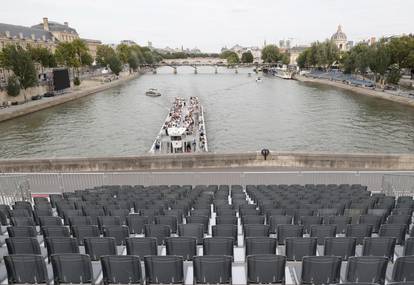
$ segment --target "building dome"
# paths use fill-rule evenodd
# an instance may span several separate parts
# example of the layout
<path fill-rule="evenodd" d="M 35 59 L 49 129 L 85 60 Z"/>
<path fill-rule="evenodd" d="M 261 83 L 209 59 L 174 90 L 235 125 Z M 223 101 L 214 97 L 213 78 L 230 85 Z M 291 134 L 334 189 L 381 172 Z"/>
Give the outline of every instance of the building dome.
<path fill-rule="evenodd" d="M 347 41 L 347 37 L 345 33 L 341 31 L 343 30 L 342 29 L 341 25 L 339 25 L 337 31 L 337 32 L 332 35 L 331 40 L 336 41 Z"/>

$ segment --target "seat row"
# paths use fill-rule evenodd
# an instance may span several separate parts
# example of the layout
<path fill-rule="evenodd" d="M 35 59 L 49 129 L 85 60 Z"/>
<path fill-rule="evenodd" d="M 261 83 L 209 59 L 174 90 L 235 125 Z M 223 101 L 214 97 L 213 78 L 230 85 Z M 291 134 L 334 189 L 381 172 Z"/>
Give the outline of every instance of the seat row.
<path fill-rule="evenodd" d="M 107 255 L 100 258 L 104 284 L 142 284 L 144 280 L 148 284 L 184 284 L 185 279 L 183 258 L 179 256 L 147 256 L 143 258 L 145 270 L 145 278 L 142 274 L 140 257 L 132 255 Z M 55 284 L 67 283 L 74 284 L 93 283 L 92 265 L 90 257 L 84 254 L 73 253 L 71 254 L 55 254 L 51 256 L 54 280 Z M 4 257 L 6 266 L 9 284 L 36 284 L 49 283 L 49 278 L 44 259 L 39 255 L 12 255 Z M 247 284 L 285 284 L 285 277 L 286 257 L 278 255 L 263 254 L 247 256 Z M 193 271 L 193 284 L 232 284 L 232 257 L 223 255 L 195 256 L 192 261 Z M 342 261 L 340 257 L 330 256 L 318 256 L 316 257 L 303 257 L 300 279 L 300 284 L 334 284 L 340 282 Z M 346 267 L 345 282 L 365 282 L 381 284 L 385 284 L 388 261 L 386 257 L 352 257 L 347 262 Z M 414 265 L 414 256 L 399 257 L 394 264 L 391 282 L 400 282 L 407 285 L 414 280 L 414 273 L 412 269 Z"/>
<path fill-rule="evenodd" d="M 278 251 L 284 250 L 284 254 L 289 261 L 300 261 L 305 256 L 317 256 L 317 238 L 286 238 L 284 247 Z M 104 255 L 114 255 L 118 254 L 116 239 L 111 237 L 86 237 L 83 242 L 85 253 L 90 255 L 93 260 L 97 260 Z M 356 238 L 336 237 L 338 238 L 326 238 L 323 249 L 323 256 L 340 256 L 344 261 L 356 255 Z M 396 247 L 394 238 L 365 238 L 363 244 L 361 252 L 361 256 L 381 256 L 393 261 Z M 166 255 L 181 255 L 185 260 L 189 260 L 198 255 L 197 244 L 197 239 L 193 237 L 170 237 L 165 239 Z M 230 237 L 213 237 L 201 239 L 203 255 L 221 255 L 234 256 L 234 239 Z M 127 237 L 125 241 L 127 255 L 136 255 L 142 257 L 146 255 L 158 255 L 158 243 L 156 238 Z M 254 237 L 245 239 L 245 256 L 260 254 L 276 254 L 278 250 L 278 244 L 276 238 L 262 237 Z M 6 243 L 8 254 L 42 254 L 40 244 L 37 238 L 13 237 L 6 239 Z M 75 238 L 67 237 L 46 238 L 45 243 L 48 256 L 59 253 L 80 253 L 80 248 L 78 242 Z M 409 238 L 402 253 L 398 253 L 397 256 L 401 255 L 408 256 L 414 255 L 414 238 Z"/>

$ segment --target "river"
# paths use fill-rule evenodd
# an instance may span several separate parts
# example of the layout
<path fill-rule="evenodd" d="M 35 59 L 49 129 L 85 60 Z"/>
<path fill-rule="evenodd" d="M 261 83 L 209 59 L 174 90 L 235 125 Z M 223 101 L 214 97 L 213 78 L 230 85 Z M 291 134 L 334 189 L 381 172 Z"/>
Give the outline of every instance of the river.
<path fill-rule="evenodd" d="M 215 152 L 236 152 L 255 151 L 265 148 L 277 151 L 298 151 L 378 153 L 414 153 L 414 108 L 325 86 L 267 77 L 260 83 L 255 82 L 256 75 L 248 76 L 252 69 L 240 69 L 237 75 L 232 69 L 220 68 L 217 75 L 212 67 L 199 67 L 197 76 L 191 67 L 179 67 L 175 76 L 169 66 L 158 69 L 158 74 L 146 74 L 121 86 L 71 102 L 8 121 L 0 123 L 0 158 L 60 157 L 75 156 L 112 156 L 144 154 L 148 151 L 163 122 L 174 97 L 199 96 L 205 110 L 209 150 Z M 148 97 L 143 94 L 150 87 L 158 88 L 164 96 L 156 98 Z"/>

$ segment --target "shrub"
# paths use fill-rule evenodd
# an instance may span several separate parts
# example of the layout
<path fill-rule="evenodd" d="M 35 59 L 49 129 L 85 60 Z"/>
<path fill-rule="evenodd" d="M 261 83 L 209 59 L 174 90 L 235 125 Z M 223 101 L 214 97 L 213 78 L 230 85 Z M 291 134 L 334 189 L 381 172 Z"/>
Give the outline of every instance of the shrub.
<path fill-rule="evenodd" d="M 75 77 L 74 80 L 74 84 L 75 86 L 79 86 L 81 83 L 80 79 L 77 77 Z"/>
<path fill-rule="evenodd" d="M 15 75 L 13 75 L 8 78 L 7 89 L 7 94 L 10 96 L 15 97 L 19 95 L 20 93 L 20 83 L 18 79 Z"/>

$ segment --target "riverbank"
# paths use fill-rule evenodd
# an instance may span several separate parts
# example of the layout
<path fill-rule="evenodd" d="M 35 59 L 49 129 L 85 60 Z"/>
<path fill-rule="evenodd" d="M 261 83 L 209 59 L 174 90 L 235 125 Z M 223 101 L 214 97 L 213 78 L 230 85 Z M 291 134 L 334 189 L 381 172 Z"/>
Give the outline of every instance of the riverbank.
<path fill-rule="evenodd" d="M 223 154 L 219 153 L 186 154 L 166 155 L 150 155 L 115 157 L 94 157 L 27 159 L 10 159 L 0 160 L 0 173 L 7 173 L 70 172 L 109 172 L 118 171 L 122 172 L 143 171 L 188 171 L 221 169 L 232 170 L 238 170 L 242 169 L 267 171 L 282 170 L 332 171 L 347 170 L 357 171 L 361 170 L 380 171 L 414 171 L 414 155 L 406 154 L 359 154 L 323 153 L 275 152 L 271 151 L 266 161 L 260 152 L 234 153 Z"/>
<path fill-rule="evenodd" d="M 351 91 L 363 95 L 370 96 L 378 98 L 385 100 L 391 101 L 414 107 L 414 99 L 404 97 L 396 95 L 380 90 L 376 90 L 362 87 L 354 86 L 347 84 L 335 81 L 324 79 L 320 79 L 303 76 L 299 75 L 295 75 L 295 79 L 301 82 L 310 83 L 315 83 L 320 84 L 327 85 L 345 90 Z"/>
<path fill-rule="evenodd" d="M 56 96 L 47 98 L 43 98 L 40 100 L 30 101 L 21 105 L 11 106 L 0 110 L 0 122 L 8 120 L 35 112 L 71 101 L 93 94 L 118 86 L 126 82 L 139 77 L 142 73 L 136 73 L 130 74 L 126 73 L 118 79 L 114 81 L 108 82 L 103 82 L 99 80 L 84 80 L 80 86 L 73 87 L 67 92 L 61 95 Z"/>

